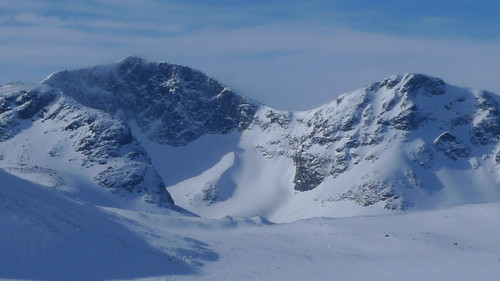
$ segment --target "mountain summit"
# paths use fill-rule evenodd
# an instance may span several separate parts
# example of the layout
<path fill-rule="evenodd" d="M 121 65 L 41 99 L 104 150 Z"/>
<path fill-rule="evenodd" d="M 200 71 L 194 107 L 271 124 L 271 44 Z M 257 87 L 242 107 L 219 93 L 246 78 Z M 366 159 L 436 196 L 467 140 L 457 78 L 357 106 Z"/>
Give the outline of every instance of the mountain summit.
<path fill-rule="evenodd" d="M 137 57 L 128 57 L 114 64 L 54 73 L 39 84 L 11 83 L 0 87 L 0 168 L 20 177 L 96 199 L 122 198 L 121 205 L 139 200 L 174 208 L 173 203 L 203 216 L 220 217 L 227 215 L 252 217 L 258 215 L 276 221 L 286 221 L 317 216 L 347 216 L 390 212 L 395 210 L 424 209 L 468 203 L 500 201 L 500 97 L 490 92 L 452 86 L 437 78 L 419 74 L 396 75 L 341 96 L 332 102 L 313 110 L 298 112 L 285 112 L 266 107 L 239 95 L 207 75 L 187 67 L 166 63 L 152 63 Z M 120 196 L 110 196 L 101 186 Z"/>
<path fill-rule="evenodd" d="M 53 74 L 42 83 L 58 89 L 84 106 L 100 110 L 113 115 L 121 115 L 126 119 L 136 121 L 142 131 L 148 132 L 149 137 L 160 143 L 175 146 L 185 145 L 205 134 L 226 134 L 234 129 L 244 130 L 249 125 L 256 110 L 257 106 L 245 98 L 237 95 L 228 88 L 204 74 L 200 72 L 187 67 L 166 63 L 152 63 L 138 57 L 128 57 L 115 64 L 70 71 L 65 71 Z"/>

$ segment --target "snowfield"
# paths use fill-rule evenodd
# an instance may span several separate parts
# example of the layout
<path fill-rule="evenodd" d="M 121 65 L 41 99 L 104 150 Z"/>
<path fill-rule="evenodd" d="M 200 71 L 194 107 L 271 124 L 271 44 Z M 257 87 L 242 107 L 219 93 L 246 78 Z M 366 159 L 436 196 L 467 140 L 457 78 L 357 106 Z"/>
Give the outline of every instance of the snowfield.
<path fill-rule="evenodd" d="M 274 224 L 259 217 L 249 219 L 226 217 L 219 219 L 201 218 L 145 204 L 142 211 L 117 207 L 118 203 L 102 206 L 75 199 L 71 192 L 34 184 L 4 172 L 0 172 L 0 216 L 2 220 L 0 231 L 0 277 L 4 280 L 455 280 L 497 280 L 500 275 L 500 225 L 498 219 L 500 203 L 466 205 L 449 209 L 376 216 L 364 216 L 334 219 L 330 218 L 318 218 L 302 220 L 290 223 Z"/>

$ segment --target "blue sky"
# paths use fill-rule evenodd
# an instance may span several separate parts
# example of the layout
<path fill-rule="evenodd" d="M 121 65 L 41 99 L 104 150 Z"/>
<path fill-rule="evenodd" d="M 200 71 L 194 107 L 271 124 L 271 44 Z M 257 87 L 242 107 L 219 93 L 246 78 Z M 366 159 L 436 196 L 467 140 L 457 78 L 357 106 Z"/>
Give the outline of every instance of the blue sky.
<path fill-rule="evenodd" d="M 29 82 L 39 81 L 54 71 L 76 68 L 116 61 L 128 55 L 139 55 L 154 61 L 166 61 L 192 66 L 207 73 L 241 93 L 271 106 L 283 109 L 299 110 L 312 108 L 334 99 L 337 95 L 360 87 L 396 73 L 419 72 L 438 76 L 453 84 L 486 89 L 500 93 L 500 1 L 438 0 L 401 1 L 389 0 L 290 1 L 258 0 L 248 1 L 232 0 L 196 1 L 113 0 L 61 1 L 0 0 L 0 84 L 19 80 Z"/>

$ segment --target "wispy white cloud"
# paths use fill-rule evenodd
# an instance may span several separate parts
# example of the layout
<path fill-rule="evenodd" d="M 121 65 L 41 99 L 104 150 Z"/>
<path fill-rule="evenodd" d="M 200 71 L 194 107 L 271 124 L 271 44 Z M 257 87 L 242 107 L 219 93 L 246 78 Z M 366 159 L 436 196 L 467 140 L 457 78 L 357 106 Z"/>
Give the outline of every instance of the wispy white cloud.
<path fill-rule="evenodd" d="M 22 24 L 41 25 L 45 25 L 60 26 L 65 24 L 65 22 L 57 17 L 53 16 L 47 17 L 32 13 L 22 13 L 15 15 L 13 18 L 16 22 Z"/>
<path fill-rule="evenodd" d="M 144 30 L 162 32 L 178 33 L 183 31 L 184 27 L 179 24 L 153 24 L 141 22 L 135 23 L 113 20 L 95 20 L 91 21 L 84 21 L 80 22 L 81 25 L 89 27 L 101 28 L 112 29 L 117 29 L 138 30 L 136 31 Z"/>
<path fill-rule="evenodd" d="M 2 24 L 6 22 L 11 19 L 11 17 L 7 15 L 8 16 L 0 16 L 0 24 Z"/>
<path fill-rule="evenodd" d="M 76 28 L 80 29 L 85 28 L 93 28 L 108 29 L 112 31 L 118 29 L 138 32 L 145 30 L 153 32 L 162 32 L 177 33 L 183 31 L 183 26 L 179 24 L 156 24 L 141 22 L 124 21 L 105 19 L 95 19 L 73 18 L 64 19 L 54 16 L 44 16 L 32 13 L 22 13 L 12 16 L 8 16 L 0 17 L 0 23 L 10 21 L 14 22 L 18 24 L 40 26 L 48 26 L 61 27 Z"/>
<path fill-rule="evenodd" d="M 449 17 L 422 17 L 421 20 L 422 23 L 429 24 L 442 24 L 455 23 L 459 21 L 457 18 Z"/>
<path fill-rule="evenodd" d="M 500 41 L 486 41 L 427 39 L 357 31 L 335 23 L 319 24 L 315 21 L 287 21 L 274 23 L 239 25 L 232 26 L 215 24 L 192 28 L 189 21 L 170 19 L 177 16 L 164 13 L 165 20 L 157 15 L 166 10 L 157 9 L 159 1 L 130 1 L 98 0 L 100 5 L 119 5 L 121 9 L 132 10 L 140 4 L 148 7 L 140 12 L 149 11 L 155 15 L 149 21 L 145 15 L 141 17 L 113 16 L 105 17 L 95 16 L 92 11 L 95 7 L 78 2 L 91 16 L 68 13 L 65 17 L 39 13 L 35 11 L 13 13 L 0 19 L 0 83 L 16 80 L 40 80 L 53 71 L 111 62 L 128 55 L 141 55 L 149 59 L 184 64 L 201 69 L 244 94 L 275 107 L 286 109 L 307 109 L 332 100 L 339 94 L 396 73 L 411 72 L 421 72 L 441 77 L 454 84 L 489 89 L 500 93 L 500 81 L 495 77 L 500 60 Z M 206 16 L 225 15 L 222 10 Z M 196 10 L 196 16 L 203 15 L 203 10 Z M 179 10 L 189 7 L 168 6 Z M 188 13 L 181 14 L 177 17 L 189 17 Z M 102 13 L 110 13 L 110 9 L 104 9 Z"/>
<path fill-rule="evenodd" d="M 48 5 L 45 1 L 25 0 L 17 0 L 15 1 L 3 0 L 1 1 L 0 2 L 0 10 L 5 11 L 27 11 L 25 10 L 33 11 L 43 9 Z"/>

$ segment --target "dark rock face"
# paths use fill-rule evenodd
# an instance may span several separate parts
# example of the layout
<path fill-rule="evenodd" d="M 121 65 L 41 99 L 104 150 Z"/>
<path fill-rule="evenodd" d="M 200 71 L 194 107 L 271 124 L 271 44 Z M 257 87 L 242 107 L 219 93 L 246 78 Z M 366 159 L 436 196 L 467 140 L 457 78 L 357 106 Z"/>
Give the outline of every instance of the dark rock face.
<path fill-rule="evenodd" d="M 35 117 L 36 113 L 41 113 L 43 108 L 53 101 L 57 95 L 55 90 L 45 87 L 40 87 L 32 88 L 21 85 L 16 89 L 16 84 L 13 84 L 14 87 L 12 92 L 0 94 L 0 142 L 10 139 L 17 134 L 18 130 L 17 126 L 19 125 L 18 119 L 29 119 Z"/>
<path fill-rule="evenodd" d="M 457 140 L 457 138 L 448 132 L 445 132 L 439 136 L 435 139 L 434 144 L 436 146 L 437 150 L 442 152 L 451 159 L 456 161 L 458 157 L 465 158 L 470 155 L 470 149 L 466 147 L 463 143 Z"/>
<path fill-rule="evenodd" d="M 75 144 L 76 151 L 78 151 L 87 156 L 90 162 L 96 162 L 100 164 L 106 164 L 108 158 L 123 156 L 120 150 L 125 146 L 133 143 L 135 140 L 132 135 L 128 126 L 124 122 L 116 120 L 96 120 L 94 115 L 93 116 L 85 117 L 86 127 L 86 131 L 78 140 Z M 144 151 L 135 143 L 139 149 L 133 153 L 144 155 Z"/>
<path fill-rule="evenodd" d="M 149 137 L 156 142 L 177 146 L 185 145 L 205 134 L 226 134 L 234 130 L 243 130 L 250 124 L 257 109 L 256 105 L 247 99 L 237 95 L 230 90 L 201 72 L 182 66 L 165 63 L 151 63 L 135 57 L 128 57 L 115 66 L 104 66 L 72 71 L 66 71 L 54 74 L 48 79 L 44 83 L 58 88 L 82 104 L 94 108 L 129 119 L 134 119 L 142 130 L 149 133 Z"/>
<path fill-rule="evenodd" d="M 314 155 L 310 154 L 297 154 L 293 157 L 293 161 L 296 168 L 295 176 L 293 181 L 294 185 L 294 189 L 300 191 L 306 191 L 311 190 L 317 187 L 324 179 L 327 173 L 326 173 L 325 169 L 329 164 L 327 159 L 322 159 L 318 158 Z"/>
<path fill-rule="evenodd" d="M 443 95 L 445 92 L 445 85 L 444 81 L 438 78 L 432 77 L 426 75 L 420 74 L 407 74 L 403 79 L 404 83 L 400 90 L 402 93 L 406 93 L 412 96 L 419 95 L 417 94 L 422 94 L 430 96 L 435 95 Z"/>
<path fill-rule="evenodd" d="M 486 116 L 482 119 L 472 128 L 471 133 L 470 142 L 476 145 L 483 146 L 491 144 L 496 143 L 500 140 L 500 107 L 498 103 L 494 99 L 491 93 L 483 92 L 477 99 L 478 111 L 486 112 Z"/>
<path fill-rule="evenodd" d="M 217 183 L 211 182 L 206 182 L 199 192 L 195 193 L 191 199 L 190 200 L 190 204 L 194 206 L 210 206 L 220 201 L 223 198 L 220 198 L 220 191 L 218 186 Z"/>
<path fill-rule="evenodd" d="M 412 106 L 402 111 L 388 122 L 390 127 L 395 129 L 409 131 L 417 129 L 419 126 L 426 118 L 420 114 L 416 106 Z"/>
<path fill-rule="evenodd" d="M 341 200 L 346 199 L 353 201 L 357 203 L 362 206 L 370 206 L 379 202 L 386 202 L 385 209 L 398 210 L 405 209 L 406 203 L 396 194 L 392 190 L 391 186 L 387 182 L 383 181 L 370 181 L 360 185 L 358 188 L 349 191 L 340 197 Z"/>
<path fill-rule="evenodd" d="M 139 193 L 143 192 L 147 195 L 145 201 L 149 203 L 156 203 L 161 205 L 165 205 L 173 204 L 173 200 L 170 195 L 165 189 L 164 184 L 160 178 L 148 163 L 142 163 L 129 163 L 123 166 L 115 167 L 110 167 L 96 175 L 94 178 L 100 185 L 110 189 L 111 192 L 126 196 L 131 193 Z"/>
<path fill-rule="evenodd" d="M 13 136 L 17 133 L 13 131 L 18 129 L 15 127 L 19 124 L 13 120 L 9 118 L 3 118 L 0 122 L 0 142 L 5 141 L 13 137 Z"/>
<path fill-rule="evenodd" d="M 384 87 L 388 89 L 392 89 L 401 81 L 395 77 L 390 77 L 392 78 L 387 78 L 382 80 L 380 83 L 376 83 L 372 84 L 373 86 L 372 90 Z"/>
<path fill-rule="evenodd" d="M 206 205 L 209 206 L 213 204 L 219 200 L 219 191 L 217 185 L 213 183 L 209 182 L 210 183 L 206 183 L 204 187 L 202 188 L 200 196 L 200 202 L 202 202 Z"/>
<path fill-rule="evenodd" d="M 291 121 L 290 118 L 289 114 L 281 113 L 283 112 L 277 112 L 270 110 L 269 110 L 265 113 L 265 117 L 271 122 L 263 122 L 257 118 L 254 118 L 253 122 L 259 123 L 259 127 L 263 130 L 266 130 L 270 128 L 272 124 L 275 124 L 282 128 L 287 128 Z"/>
<path fill-rule="evenodd" d="M 17 117 L 21 119 L 27 119 L 32 118 L 36 114 L 43 108 L 55 99 L 56 95 L 53 91 L 46 91 L 48 90 L 42 91 L 30 90 L 28 91 L 22 91 L 15 101 L 15 105 L 17 106 Z"/>
<path fill-rule="evenodd" d="M 315 188 L 324 181 L 327 176 L 335 177 L 341 174 L 349 168 L 349 164 L 344 151 L 340 151 L 329 157 L 320 156 L 316 154 L 303 152 L 295 154 L 292 159 L 296 168 L 295 176 L 293 181 L 295 190 L 302 191 L 307 191 Z"/>

